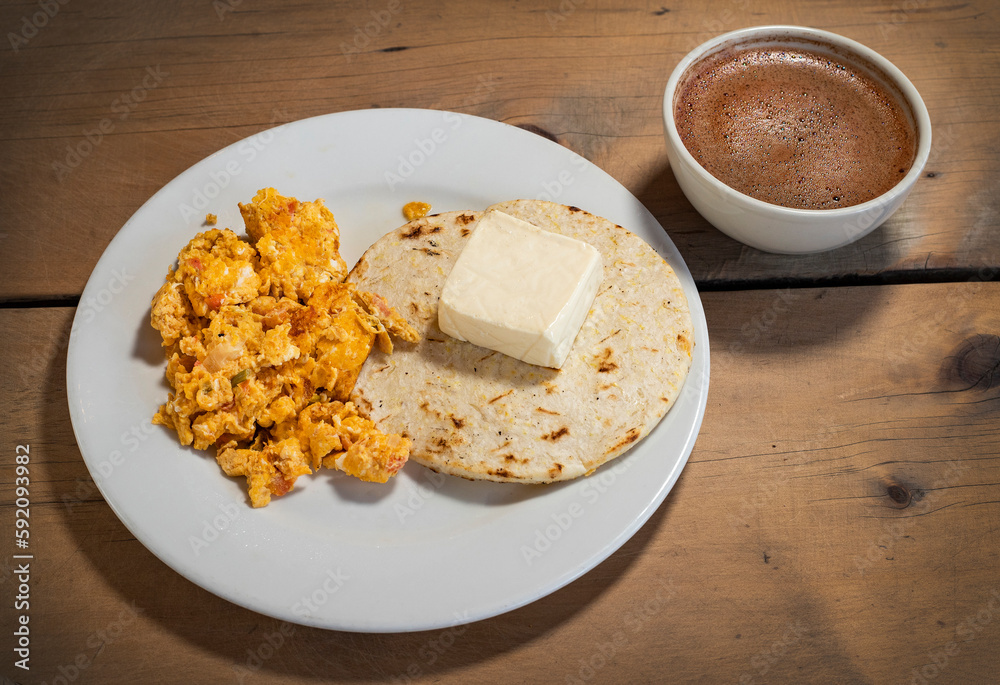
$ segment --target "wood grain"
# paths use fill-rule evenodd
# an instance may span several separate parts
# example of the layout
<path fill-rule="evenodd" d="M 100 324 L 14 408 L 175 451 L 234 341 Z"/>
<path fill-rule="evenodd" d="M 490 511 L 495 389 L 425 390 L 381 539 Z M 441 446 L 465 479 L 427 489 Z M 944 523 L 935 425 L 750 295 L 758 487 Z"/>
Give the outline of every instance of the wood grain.
<path fill-rule="evenodd" d="M 347 634 L 286 625 L 219 599 L 173 572 L 138 543 L 102 499 L 87 472 L 72 435 L 65 395 L 65 344 L 72 308 L 0 309 L 0 352 L 10 371 L 0 376 L 0 451 L 0 507 L 4 512 L 0 575 L 6 605 L 17 585 L 9 564 L 13 552 L 13 453 L 17 444 L 30 444 L 32 489 L 31 673 L 13 670 L 8 650 L 0 670 L 20 683 L 59 682 L 103 683 L 172 682 L 516 682 L 601 683 L 682 682 L 910 683 L 918 675 L 935 684 L 989 682 L 994 676 L 1000 650 L 1000 550 L 997 534 L 1000 523 L 1000 284 L 971 282 L 952 284 L 764 290 L 704 295 L 711 337 L 712 377 L 705 423 L 689 463 L 664 505 L 618 552 L 576 582 L 520 610 L 451 630 L 398 635 Z"/>
<path fill-rule="evenodd" d="M 796 4 L 726 0 L 621 4 L 575 0 L 515 0 L 487 4 L 393 0 L 282 3 L 275 0 L 140 3 L 72 1 L 48 17 L 35 2 L 0 7 L 0 25 L 7 37 L 0 56 L 0 83 L 6 105 L 0 109 L 1 186 L 0 243 L 7 258 L 0 274 L 0 303 L 38 299 L 73 302 L 107 243 L 144 201 L 183 170 L 222 147 L 276 124 L 331 112 L 374 107 L 420 107 L 457 110 L 522 126 L 549 136 L 601 166 L 642 200 L 664 225 L 702 286 L 719 288 L 780 280 L 855 279 L 898 281 L 991 275 L 1000 267 L 999 195 L 1000 15 L 992 0 L 952 4 L 920 0 L 856 3 L 846 0 Z M 687 51 L 721 31 L 766 23 L 797 23 L 840 32 L 881 52 L 906 72 L 924 96 L 934 124 L 935 144 L 926 175 L 891 222 L 853 246 L 819 256 L 781 257 L 743 247 L 710 227 L 685 201 L 667 164 L 662 139 L 661 98 L 668 73 Z"/>

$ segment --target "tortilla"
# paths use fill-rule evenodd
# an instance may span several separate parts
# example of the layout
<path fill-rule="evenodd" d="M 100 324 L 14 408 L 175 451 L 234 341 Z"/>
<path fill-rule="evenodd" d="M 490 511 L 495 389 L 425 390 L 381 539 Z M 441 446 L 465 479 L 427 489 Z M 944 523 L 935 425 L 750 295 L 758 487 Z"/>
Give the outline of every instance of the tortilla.
<path fill-rule="evenodd" d="M 443 213 L 414 220 L 381 238 L 362 257 L 346 279 L 362 289 L 381 293 L 424 337 L 419 344 L 400 343 L 391 356 L 374 351 L 359 376 L 352 399 L 385 432 L 401 434 L 412 441 L 411 459 L 436 471 L 476 480 L 541 483 L 571 479 L 591 472 L 635 446 L 661 420 L 678 396 L 691 366 L 693 327 L 686 298 L 676 273 L 647 243 L 618 225 L 580 209 L 549 202 L 518 200 L 492 206 L 545 229 L 586 241 L 598 249 L 604 263 L 604 278 L 592 307 L 561 370 L 536 366 L 447 336 L 437 326 L 437 304 L 442 286 L 481 213 L 473 211 Z"/>

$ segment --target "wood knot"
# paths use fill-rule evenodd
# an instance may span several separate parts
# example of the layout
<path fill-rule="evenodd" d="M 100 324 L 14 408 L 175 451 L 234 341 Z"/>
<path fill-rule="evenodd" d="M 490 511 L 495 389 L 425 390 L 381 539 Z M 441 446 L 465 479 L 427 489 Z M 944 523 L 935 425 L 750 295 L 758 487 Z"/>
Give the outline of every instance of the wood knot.
<path fill-rule="evenodd" d="M 952 373 L 971 389 L 977 387 L 984 390 L 1000 385 L 1000 336 L 996 335 L 979 334 L 966 339 L 960 344 L 953 357 Z"/>
<path fill-rule="evenodd" d="M 904 486 L 897 484 L 891 484 L 886 487 L 886 494 L 893 503 L 893 506 L 901 509 L 909 506 L 912 500 L 912 495 L 910 490 Z"/>

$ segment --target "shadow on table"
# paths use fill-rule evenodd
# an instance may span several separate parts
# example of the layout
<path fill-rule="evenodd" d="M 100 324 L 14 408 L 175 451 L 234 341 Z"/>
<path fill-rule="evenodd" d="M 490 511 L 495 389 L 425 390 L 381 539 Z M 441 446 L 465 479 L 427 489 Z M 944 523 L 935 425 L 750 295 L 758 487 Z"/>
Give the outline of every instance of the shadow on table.
<path fill-rule="evenodd" d="M 864 321 L 879 314 L 892 290 L 879 285 L 890 283 L 893 266 L 901 257 L 900 224 L 891 221 L 849 246 L 816 255 L 782 255 L 766 253 L 743 245 L 719 232 L 698 214 L 683 195 L 669 166 L 664 165 L 640 191 L 640 200 L 656 216 L 678 248 L 700 288 L 708 322 L 713 368 L 724 368 L 728 360 L 736 364 L 765 363 L 798 351 L 830 349 L 832 355 L 842 337 L 864 329 Z M 856 286 L 838 297 L 828 297 L 834 289 L 843 289 Z"/>
<path fill-rule="evenodd" d="M 722 233 L 701 217 L 683 194 L 670 167 L 665 162 L 652 171 L 636 194 L 639 200 L 658 220 L 677 247 L 697 282 L 715 287 L 740 289 L 753 286 L 754 281 L 767 283 L 850 278 L 856 276 L 870 277 L 890 274 L 898 266 L 905 252 L 905 242 L 922 237 L 903 218 L 906 204 L 882 226 L 848 246 L 813 255 L 784 255 L 767 253 L 744 245 Z"/>
<path fill-rule="evenodd" d="M 256 675 L 265 683 L 278 674 L 316 680 L 413 682 L 425 678 L 429 680 L 497 658 L 547 636 L 578 615 L 619 583 L 667 518 L 676 498 L 671 494 L 640 530 L 609 558 L 572 583 L 528 605 L 493 618 L 439 630 L 391 634 L 346 633 L 295 625 L 250 611 L 211 594 L 169 568 L 134 538 L 99 494 L 78 451 L 58 468 L 72 470 L 53 484 L 54 500 L 68 505 L 58 508 L 82 555 L 120 597 L 119 608 L 135 607 L 147 626 L 150 621 L 189 644 L 182 655 L 168 650 L 140 651 L 119 660 L 134 662 L 134 673 L 200 673 L 217 682 L 225 675 L 243 683 Z M 53 363 L 45 380 L 47 397 L 62 398 L 47 426 L 70 424 L 65 395 L 65 363 Z M 137 644 L 146 647 L 154 638 L 150 630 Z M 412 592 L 421 593 L 420 578 L 412 578 Z M 167 659 L 185 658 L 183 669 Z M 567 675 L 575 674 L 576 665 L 566 664 Z M 132 625 L 130 632 L 142 630 L 140 623 Z"/>

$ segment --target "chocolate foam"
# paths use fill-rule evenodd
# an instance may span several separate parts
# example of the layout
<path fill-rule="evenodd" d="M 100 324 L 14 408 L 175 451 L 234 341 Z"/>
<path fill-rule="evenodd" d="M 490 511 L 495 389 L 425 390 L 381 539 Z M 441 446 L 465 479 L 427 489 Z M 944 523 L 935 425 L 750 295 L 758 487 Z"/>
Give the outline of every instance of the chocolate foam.
<path fill-rule="evenodd" d="M 910 169 L 916 156 L 916 130 L 903 104 L 879 82 L 846 61 L 805 49 L 764 47 L 725 51 L 693 66 L 674 100 L 675 121 L 683 144 L 706 170 L 731 188 L 766 202 L 795 208 L 828 209 L 851 206 L 876 198 L 896 185 Z"/>

